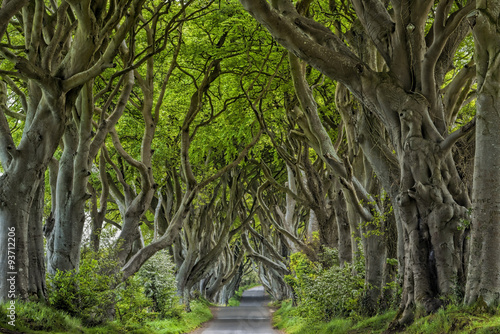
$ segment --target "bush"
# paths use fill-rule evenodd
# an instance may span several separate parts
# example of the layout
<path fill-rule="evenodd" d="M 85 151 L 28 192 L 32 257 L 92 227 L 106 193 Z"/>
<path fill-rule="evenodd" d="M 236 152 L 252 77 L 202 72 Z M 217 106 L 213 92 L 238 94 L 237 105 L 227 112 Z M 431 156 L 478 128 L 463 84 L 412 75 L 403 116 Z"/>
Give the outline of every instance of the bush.
<path fill-rule="evenodd" d="M 125 324 L 130 323 L 137 323 L 141 324 L 146 321 L 155 320 L 159 313 L 150 312 L 153 306 L 152 300 L 145 295 L 143 283 L 137 276 L 130 277 L 126 282 L 119 285 L 116 289 L 117 297 L 116 312 L 121 322 Z"/>
<path fill-rule="evenodd" d="M 174 272 L 174 265 L 166 251 L 160 251 L 145 263 L 136 275 L 121 283 L 121 274 L 117 271 L 118 266 L 113 251 L 105 250 L 98 253 L 88 252 L 83 254 L 79 269 L 65 272 L 59 271 L 52 277 L 48 277 L 48 300 L 50 305 L 57 309 L 66 311 L 70 315 L 80 318 L 85 326 L 95 326 L 112 319 L 117 315 L 123 323 L 142 323 L 158 318 L 179 317 L 184 309 L 178 302 L 176 295 L 176 284 Z"/>
<path fill-rule="evenodd" d="M 175 266 L 172 261 L 170 255 L 164 250 L 157 253 L 146 262 L 137 273 L 138 279 L 144 288 L 144 293 L 152 302 L 152 306 L 154 311 L 159 313 L 161 318 L 178 317 L 183 309 L 179 304 L 179 298 L 175 295 L 177 294 L 175 274 Z"/>
<path fill-rule="evenodd" d="M 336 316 L 349 316 L 359 313 L 360 309 L 364 286 L 364 260 L 361 256 L 354 264 L 347 264 L 342 268 L 338 265 L 337 261 L 328 261 L 329 268 L 325 269 L 319 264 L 311 262 L 304 253 L 294 253 L 290 259 L 290 269 L 292 274 L 285 277 L 286 282 L 293 288 L 298 299 L 299 307 L 295 310 L 306 318 L 327 321 Z M 324 253 L 334 257 L 337 256 L 336 250 L 328 249 Z"/>
<path fill-rule="evenodd" d="M 115 273 L 117 265 L 111 253 L 106 251 L 98 253 L 89 253 L 82 257 L 79 270 L 63 271 L 59 271 L 53 276 L 47 278 L 48 284 L 48 300 L 50 305 L 57 309 L 66 311 L 70 315 L 78 317 L 88 326 L 94 326 L 100 324 L 114 316 L 114 308 L 116 300 L 116 294 L 112 289 L 119 281 L 119 275 Z"/>

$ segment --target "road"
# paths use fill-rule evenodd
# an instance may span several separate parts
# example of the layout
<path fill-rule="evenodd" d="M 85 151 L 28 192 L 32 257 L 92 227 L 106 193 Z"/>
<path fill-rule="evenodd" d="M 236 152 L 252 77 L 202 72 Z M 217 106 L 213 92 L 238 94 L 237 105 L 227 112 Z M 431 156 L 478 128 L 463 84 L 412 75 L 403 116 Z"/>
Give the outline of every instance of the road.
<path fill-rule="evenodd" d="M 272 329 L 270 311 L 267 305 L 270 301 L 268 296 L 265 295 L 263 286 L 259 286 L 243 292 L 239 307 L 219 307 L 213 320 L 209 322 L 207 327 L 201 330 L 200 334 L 276 334 L 281 332 Z"/>

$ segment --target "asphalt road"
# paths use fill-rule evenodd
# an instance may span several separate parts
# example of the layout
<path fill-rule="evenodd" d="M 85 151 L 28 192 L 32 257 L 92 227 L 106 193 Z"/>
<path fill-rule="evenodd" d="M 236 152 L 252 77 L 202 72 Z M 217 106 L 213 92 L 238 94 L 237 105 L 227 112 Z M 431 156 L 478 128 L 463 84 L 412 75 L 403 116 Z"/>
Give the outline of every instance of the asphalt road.
<path fill-rule="evenodd" d="M 272 329 L 270 311 L 267 305 L 270 300 L 265 294 L 262 285 L 243 292 L 239 307 L 222 307 L 218 309 L 213 320 L 209 322 L 208 327 L 204 328 L 201 334 L 274 334 L 281 332 Z"/>

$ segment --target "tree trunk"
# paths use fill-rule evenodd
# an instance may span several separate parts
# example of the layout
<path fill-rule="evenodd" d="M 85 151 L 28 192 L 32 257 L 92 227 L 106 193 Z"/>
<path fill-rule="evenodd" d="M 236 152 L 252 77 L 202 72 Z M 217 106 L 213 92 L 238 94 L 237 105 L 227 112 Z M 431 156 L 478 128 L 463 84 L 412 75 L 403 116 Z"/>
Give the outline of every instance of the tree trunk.
<path fill-rule="evenodd" d="M 44 154 L 40 151 L 41 161 L 33 161 L 34 154 L 20 153 L 19 159 L 11 164 L 0 178 L 0 227 L 0 234 L 3 240 L 0 244 L 0 249 L 6 256 L 0 259 L 0 266 L 7 269 L 1 271 L 0 296 L 0 301 L 6 301 L 11 286 L 7 284 L 7 278 L 15 277 L 15 298 L 25 299 L 29 296 L 30 292 L 43 293 L 44 288 L 43 280 L 32 286 L 29 282 L 37 277 L 45 278 L 45 272 L 37 272 L 43 270 L 43 240 L 41 236 L 41 210 L 39 201 L 43 199 L 43 191 L 38 189 L 43 181 L 43 175 L 52 153 L 48 150 Z M 8 259 L 13 260 L 15 264 L 9 266 Z M 53 148 L 54 152 L 57 145 L 51 145 Z M 57 132 L 57 127 L 54 127 L 54 132 Z M 30 214 L 37 214 L 32 218 Z M 50 140 L 45 144 L 50 145 Z M 14 240 L 10 239 L 15 234 Z M 13 256 L 9 259 L 7 255 Z"/>
<path fill-rule="evenodd" d="M 57 270 L 66 271 L 79 268 L 80 248 L 85 220 L 85 212 L 84 210 L 85 202 L 88 198 L 86 192 L 86 183 L 89 173 L 88 166 L 81 164 L 81 155 L 86 155 L 81 149 L 79 132 L 74 123 L 67 126 L 64 137 L 64 150 L 59 165 L 56 194 L 56 207 L 53 208 L 54 212 L 55 223 L 52 236 L 50 236 L 51 244 L 48 248 L 47 259 L 48 257 L 48 274 L 55 275 Z M 78 156 L 80 159 L 74 159 Z M 90 138 L 90 130 L 88 135 Z"/>
<path fill-rule="evenodd" d="M 469 262 L 465 301 L 468 305 L 482 300 L 488 305 L 494 307 L 500 304 L 500 157 L 500 132 L 497 127 L 500 122 L 500 66 L 498 56 L 500 52 L 500 37 L 499 33 L 500 25 L 497 18 L 500 14 L 500 6 L 497 2 L 478 0 L 477 5 L 478 14 L 473 32 L 475 40 L 475 52 L 477 71 L 477 90 L 478 94 L 477 105 L 476 145 L 473 188 L 473 209 L 472 214 L 470 256 Z"/>
<path fill-rule="evenodd" d="M 353 258 L 352 253 L 351 232 L 350 225 L 348 219 L 348 215 L 344 196 L 341 190 L 338 190 L 336 195 L 334 198 L 334 208 L 335 216 L 337 221 L 338 235 L 338 245 L 339 263 L 341 267 L 344 267 L 345 263 L 351 263 Z"/>
<path fill-rule="evenodd" d="M 2 241 L 0 244 L 0 251 L 5 255 L 0 258 L 0 266 L 2 269 L 0 272 L 0 302 L 4 303 L 9 300 L 18 299 L 27 299 L 29 288 L 29 258 L 28 251 L 30 247 L 28 237 L 29 214 L 35 191 L 29 188 L 36 188 L 36 185 L 31 187 L 20 184 L 14 173 L 5 173 L 0 178 L 0 182 L 3 186 L 0 192 L 0 236 Z M 35 178 L 32 182 L 39 183 Z"/>
<path fill-rule="evenodd" d="M 29 258 L 29 283 L 28 292 L 29 296 L 37 296 L 37 301 L 45 301 L 46 297 L 47 289 L 45 277 L 45 265 L 44 242 L 44 238 L 42 226 L 43 218 L 43 212 L 45 201 L 45 184 L 41 182 L 35 194 L 34 200 L 30 212 L 28 236 L 29 244 L 28 254 Z"/>
<path fill-rule="evenodd" d="M 0 258 L 0 268 L 6 268 L 0 271 L 0 303 L 13 298 L 27 299 L 30 291 L 30 258 L 29 251 L 38 251 L 40 239 L 32 240 L 28 239 L 30 228 L 30 224 L 33 228 L 32 232 L 39 233 L 39 228 L 30 223 L 30 213 L 38 212 L 38 208 L 32 210 L 32 204 L 39 205 L 36 197 L 38 188 L 43 181 L 44 173 L 51 158 L 56 149 L 63 132 L 64 124 L 59 120 L 52 117 L 52 111 L 44 97 L 36 107 L 40 122 L 33 123 L 25 132 L 17 148 L 11 147 L 13 159 L 8 166 L 4 165 L 4 174 L 0 176 L 0 235 L 3 239 L 0 245 L 0 250 L 6 255 Z M 64 102 L 50 99 L 52 106 L 65 110 Z M 9 246 L 14 262 L 11 267 L 8 262 Z M 9 293 L 11 287 L 10 282 L 14 282 L 15 291 L 13 295 Z M 34 273 L 35 276 L 40 275 L 44 277 L 45 273 Z M 39 259 L 40 254 L 36 253 L 33 256 Z M 14 240 L 8 238 L 15 234 Z M 42 270 L 41 266 L 37 266 L 38 270 Z M 50 132 L 45 131 L 50 128 Z M 7 279 L 13 279 L 8 282 Z"/>

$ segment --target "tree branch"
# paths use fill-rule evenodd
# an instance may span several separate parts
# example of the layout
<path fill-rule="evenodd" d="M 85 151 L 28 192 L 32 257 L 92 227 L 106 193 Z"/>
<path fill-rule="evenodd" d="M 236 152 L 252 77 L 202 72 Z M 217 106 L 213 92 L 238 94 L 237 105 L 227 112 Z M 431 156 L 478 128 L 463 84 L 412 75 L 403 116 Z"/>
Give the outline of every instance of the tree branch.
<path fill-rule="evenodd" d="M 5 171 L 9 166 L 14 156 L 15 156 L 16 148 L 14 141 L 12 137 L 9 124 L 7 120 L 3 111 L 6 107 L 7 97 L 7 88 L 5 82 L 0 81 L 0 161 Z"/>
<path fill-rule="evenodd" d="M 296 56 L 304 60 L 323 73 L 334 80 L 338 80 L 344 84 L 361 100 L 367 102 L 363 92 L 364 82 L 372 81 L 375 74 L 334 34 L 328 29 L 313 20 L 300 16 L 294 9 L 283 14 L 271 8 L 267 0 L 239 0 L 245 9 L 259 22 L 266 27 L 277 41 Z"/>
<path fill-rule="evenodd" d="M 463 67 L 453 79 L 443 90 L 443 102 L 445 107 L 448 124 L 454 124 L 456 117 L 463 105 L 464 101 L 466 101 L 468 93 L 472 86 L 476 73 L 476 67 L 473 61 Z"/>
<path fill-rule="evenodd" d="M 468 5 L 453 13 L 447 21 L 443 29 L 437 26 L 434 28 L 434 38 L 432 43 L 425 54 L 422 67 L 422 81 L 423 85 L 422 89 L 423 95 L 427 97 L 432 106 L 434 106 L 437 100 L 436 80 L 435 73 L 436 65 L 441 54 L 446 45 L 449 38 L 457 28 L 461 22 L 471 11 L 475 9 L 475 1 L 471 1 Z M 446 15 L 446 3 L 447 1 L 442 1 L 445 5 L 442 9 L 440 16 Z M 438 18 L 435 22 L 435 24 L 442 24 L 443 19 Z"/>
<path fill-rule="evenodd" d="M 21 103 L 24 113 L 26 113 L 28 109 L 28 107 L 27 98 L 25 94 L 16 84 L 9 76 L 4 76 L 3 79 L 9 86 L 14 93 L 20 98 Z"/>
<path fill-rule="evenodd" d="M 122 116 L 125 109 L 134 85 L 134 77 L 133 70 L 124 75 L 125 79 L 125 83 L 121 93 L 118 101 L 112 113 L 104 120 L 100 124 L 96 134 L 91 145 L 89 155 L 91 159 L 95 158 L 99 149 L 102 145 L 108 133 L 116 124 L 121 116 Z"/>
<path fill-rule="evenodd" d="M 242 234 L 241 238 L 244 246 L 247 250 L 247 256 L 256 258 L 257 259 L 261 262 L 283 274 L 289 274 L 289 272 L 285 265 L 281 263 L 277 263 L 266 257 L 262 255 L 257 253 L 252 247 L 248 241 L 246 234 Z"/>
<path fill-rule="evenodd" d="M 472 130 L 475 129 L 476 121 L 476 117 L 474 117 L 471 121 L 452 133 L 442 141 L 439 145 L 443 155 L 447 154 L 448 152 L 459 139 L 468 133 Z"/>
<path fill-rule="evenodd" d="M 135 21 L 136 15 L 142 4 L 146 0 L 135 0 L 129 9 L 130 12 L 125 21 L 122 25 L 120 25 L 112 39 L 110 41 L 101 57 L 96 62 L 94 66 L 87 70 L 76 74 L 64 80 L 61 85 L 64 92 L 66 92 L 81 85 L 91 79 L 94 78 L 101 73 L 107 68 L 114 68 L 115 66 L 112 62 L 116 55 L 119 51 L 119 47 L 127 35 Z M 107 38 L 107 34 L 106 36 L 99 36 L 102 38 Z"/>
<path fill-rule="evenodd" d="M 130 165 L 138 170 L 142 177 L 144 181 L 149 182 L 149 175 L 147 167 L 143 162 L 136 160 L 130 155 L 126 152 L 121 143 L 115 128 L 114 127 L 109 130 L 112 140 L 114 146 L 119 155 Z"/>
<path fill-rule="evenodd" d="M 249 144 L 243 149 L 235 160 L 229 164 L 219 170 L 214 174 L 210 177 L 202 181 L 198 186 L 199 190 L 203 188 L 207 185 L 221 176 L 229 170 L 233 168 L 239 164 L 244 158 L 248 153 L 251 148 L 257 143 L 262 133 L 262 129 L 260 129 L 258 133 L 257 133 Z"/>
<path fill-rule="evenodd" d="M 25 6 L 28 4 L 29 0 L 4 0 L 0 9 L 0 40 L 3 40 L 3 36 L 5 33 L 10 20 L 16 14 Z"/>
<path fill-rule="evenodd" d="M 391 46 L 391 36 L 395 30 L 395 24 L 380 0 L 353 0 L 352 2 L 359 19 L 363 25 L 367 34 L 368 34 L 389 67 L 392 61 Z"/>

